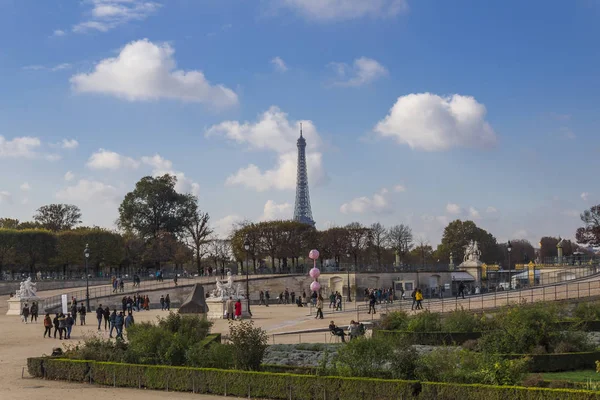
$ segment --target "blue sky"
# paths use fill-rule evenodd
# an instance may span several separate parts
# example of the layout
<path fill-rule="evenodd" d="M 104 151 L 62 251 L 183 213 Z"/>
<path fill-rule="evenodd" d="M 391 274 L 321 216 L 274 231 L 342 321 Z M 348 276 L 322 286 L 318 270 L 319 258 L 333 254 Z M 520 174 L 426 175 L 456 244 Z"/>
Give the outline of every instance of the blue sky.
<path fill-rule="evenodd" d="M 308 143 L 309 177 L 313 214 L 319 228 L 353 222 L 409 223 L 415 234 L 437 245 L 445 224 L 456 218 L 470 218 L 502 240 L 524 238 L 536 243 L 543 234 L 572 237 L 579 224 L 579 213 L 600 200 L 596 177 L 599 169 L 600 80 L 597 42 L 600 32 L 600 3 L 593 0 L 554 1 L 312 0 L 81 0 L 0 0 L 0 187 L 0 214 L 27 220 L 43 204 L 62 201 L 79 205 L 85 223 L 112 227 L 122 197 L 141 176 L 170 172 L 180 176 L 179 190 L 196 193 L 220 234 L 225 234 L 233 222 L 243 219 L 289 218 L 293 212 L 295 176 L 295 144 L 299 122 L 303 121 Z"/>

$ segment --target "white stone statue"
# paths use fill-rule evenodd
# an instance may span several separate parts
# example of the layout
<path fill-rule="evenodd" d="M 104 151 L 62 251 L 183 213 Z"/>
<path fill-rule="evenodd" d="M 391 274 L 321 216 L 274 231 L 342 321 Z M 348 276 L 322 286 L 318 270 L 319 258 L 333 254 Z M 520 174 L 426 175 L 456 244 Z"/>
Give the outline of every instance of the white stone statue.
<path fill-rule="evenodd" d="M 216 281 L 216 287 L 210 294 L 209 298 L 227 298 L 231 296 L 236 298 L 240 296 L 241 292 L 240 284 L 234 286 L 233 275 L 232 277 L 231 272 L 227 272 L 227 282 L 225 283 L 221 281 L 217 276 Z"/>
<path fill-rule="evenodd" d="M 20 287 L 20 289 L 15 293 L 15 297 L 23 299 L 28 298 L 36 298 L 37 296 L 36 291 L 37 291 L 36 287 L 36 283 L 32 282 L 30 277 L 28 277 L 25 281 L 21 282 Z"/>
<path fill-rule="evenodd" d="M 466 247 L 464 258 L 464 261 L 479 261 L 481 254 L 481 252 L 478 247 L 478 242 L 476 241 L 471 240 L 467 246 Z"/>

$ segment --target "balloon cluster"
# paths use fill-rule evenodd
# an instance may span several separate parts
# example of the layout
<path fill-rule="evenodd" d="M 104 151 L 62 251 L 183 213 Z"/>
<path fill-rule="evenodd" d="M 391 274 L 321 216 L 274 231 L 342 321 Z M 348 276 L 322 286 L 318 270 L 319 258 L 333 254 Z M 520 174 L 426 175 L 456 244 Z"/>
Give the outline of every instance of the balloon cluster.
<path fill-rule="evenodd" d="M 320 271 L 316 266 L 316 262 L 319 257 L 319 251 L 315 249 L 314 249 L 309 252 L 309 258 L 313 260 L 313 268 L 309 271 L 309 275 L 313 278 L 313 282 L 310 285 L 310 290 L 313 292 L 317 292 L 319 291 L 321 287 L 318 281 L 318 279 L 320 275 Z"/>

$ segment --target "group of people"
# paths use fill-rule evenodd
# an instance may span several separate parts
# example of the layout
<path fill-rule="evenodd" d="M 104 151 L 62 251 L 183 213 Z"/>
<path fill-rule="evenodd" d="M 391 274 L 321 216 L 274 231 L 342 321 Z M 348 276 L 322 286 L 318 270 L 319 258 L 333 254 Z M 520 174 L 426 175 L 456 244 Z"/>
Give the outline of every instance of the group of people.
<path fill-rule="evenodd" d="M 240 299 L 234 302 L 233 298 L 231 295 L 226 302 L 225 308 L 226 308 L 224 317 L 229 320 L 240 320 L 242 317 L 242 304 Z"/>
<path fill-rule="evenodd" d="M 52 319 L 49 313 L 46 314 L 43 321 L 45 330 L 43 337 L 46 338 L 46 337 L 51 338 L 52 327 L 54 327 L 54 331 L 53 336 L 56 340 L 58 334 L 60 340 L 66 340 L 70 339 L 72 329 L 76 322 L 75 319 L 69 311 L 66 316 L 62 313 L 56 313 L 55 317 Z"/>
<path fill-rule="evenodd" d="M 330 300 L 329 306 L 330 310 L 332 308 L 336 311 L 342 311 L 342 296 L 337 290 L 334 294 L 333 291 L 329 296 L 329 302 Z"/>
<path fill-rule="evenodd" d="M 124 313 L 127 312 L 146 310 L 150 310 L 150 300 L 148 295 L 141 295 L 137 294 L 132 297 L 130 296 L 124 296 L 122 299 L 122 310 Z"/>
<path fill-rule="evenodd" d="M 375 299 L 377 304 L 386 303 L 390 303 L 394 301 L 394 292 L 393 288 L 366 288 L 364 292 L 364 297 L 370 301 L 373 296 Z M 403 291 L 402 289 L 401 296 L 402 296 Z"/>
<path fill-rule="evenodd" d="M 334 321 L 330 321 L 329 328 L 330 333 L 335 336 L 339 336 L 342 342 L 346 342 L 345 338 L 347 334 L 350 338 L 350 340 L 355 339 L 365 334 L 366 330 L 363 324 L 359 322 L 352 320 L 349 325 L 347 329 L 347 333 L 341 328 L 335 325 Z"/>
<path fill-rule="evenodd" d="M 104 319 L 104 330 L 109 332 L 109 337 L 113 338 L 113 331 L 117 332 L 115 338 L 123 339 L 123 328 L 127 329 L 134 324 L 133 312 L 129 311 L 127 312 L 127 316 L 125 316 L 125 311 L 116 312 L 118 311 L 114 308 L 112 313 L 107 305 L 104 309 L 101 303 L 96 310 L 96 316 L 98 323 L 98 331 L 101 331 L 102 322 Z"/>
<path fill-rule="evenodd" d="M 124 281 L 122 277 L 118 278 L 113 276 L 112 279 L 112 281 L 113 293 L 117 293 L 117 291 L 122 292 L 124 292 Z"/>
<path fill-rule="evenodd" d="M 37 322 L 38 314 L 39 310 L 37 302 L 33 302 L 30 308 L 27 303 L 24 306 L 21 310 L 21 320 L 26 324 L 28 323 L 29 319 L 30 318 L 31 318 L 30 322 L 33 323 L 34 321 Z"/>
<path fill-rule="evenodd" d="M 415 288 L 411 294 L 412 301 L 411 310 L 417 309 L 415 310 L 423 309 L 422 302 L 424 297 L 422 292 L 420 288 Z"/>
<path fill-rule="evenodd" d="M 170 311 L 171 300 L 169 294 L 167 294 L 166 297 L 163 295 L 162 294 L 159 300 L 161 306 L 161 310 L 164 311 L 165 310 Z"/>

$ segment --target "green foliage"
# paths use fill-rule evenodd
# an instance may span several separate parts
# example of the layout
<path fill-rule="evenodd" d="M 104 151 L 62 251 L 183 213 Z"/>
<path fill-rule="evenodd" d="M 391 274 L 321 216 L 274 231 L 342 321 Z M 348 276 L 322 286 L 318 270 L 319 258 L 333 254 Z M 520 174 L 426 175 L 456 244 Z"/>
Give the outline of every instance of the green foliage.
<path fill-rule="evenodd" d="M 402 311 L 394 311 L 389 313 L 381 319 L 379 327 L 384 330 L 395 330 L 402 331 L 406 330 L 407 326 L 408 326 L 409 316 L 406 312 Z"/>
<path fill-rule="evenodd" d="M 79 344 L 72 346 L 67 346 L 64 356 L 65 358 L 81 360 L 91 360 L 113 362 L 122 362 L 125 360 L 125 356 L 128 346 L 125 342 L 120 340 L 114 341 L 107 339 L 106 340 L 95 336 L 85 338 L 84 344 Z"/>
<path fill-rule="evenodd" d="M 469 311 L 465 310 L 461 306 L 461 309 L 452 311 L 443 317 L 442 324 L 442 331 L 447 332 L 464 332 L 468 333 L 480 331 L 483 327 L 483 322 L 477 315 Z"/>
<path fill-rule="evenodd" d="M 600 320 L 600 304 L 597 302 L 579 302 L 575 307 L 573 311 L 573 317 L 578 320 L 583 321 L 595 321 Z"/>
<path fill-rule="evenodd" d="M 241 321 L 239 322 L 230 322 L 230 329 L 229 338 L 233 347 L 233 358 L 236 369 L 247 370 L 259 370 L 267 347 L 268 337 L 266 333 L 262 328 L 254 327 L 253 321 Z"/>
<path fill-rule="evenodd" d="M 456 220 L 447 225 L 444 231 L 441 243 L 437 248 L 436 257 L 447 261 L 450 257 L 451 252 L 455 260 L 463 260 L 465 248 L 469 241 L 476 240 L 479 244 L 482 255 L 482 261 L 489 263 L 498 261 L 502 256 L 499 251 L 496 238 L 491 234 L 481 228 L 477 227 L 473 221 L 466 221 Z"/>
<path fill-rule="evenodd" d="M 185 354 L 186 363 L 184 365 L 192 367 L 208 368 L 231 369 L 235 366 L 234 361 L 234 346 L 228 344 L 214 343 L 209 346 L 205 346 L 201 343 L 197 343 L 187 350 Z"/>
<path fill-rule="evenodd" d="M 382 338 L 377 338 L 367 339 L 362 337 L 351 341 L 344 346 L 340 347 L 333 361 L 337 374 L 342 376 L 409 379 L 413 378 L 418 356 L 415 350 L 402 342 L 389 340 Z"/>
<path fill-rule="evenodd" d="M 55 232 L 72 229 L 81 222 L 81 212 L 78 206 L 67 204 L 50 204 L 38 208 L 33 218 L 38 223 L 45 229 Z"/>
<path fill-rule="evenodd" d="M 101 385 L 123 387 L 202 393 L 240 397 L 263 398 L 286 400 L 292 397 L 296 400 L 313 400 L 319 398 L 325 398 L 329 400 L 363 400 L 367 399 L 392 400 L 411 398 L 417 400 L 455 400 L 459 399 L 480 400 L 504 399 L 519 400 L 590 400 L 599 398 L 594 391 L 516 387 L 512 386 L 494 386 L 490 385 L 425 382 L 363 378 L 330 377 L 207 369 L 123 364 L 57 359 L 37 358 L 28 360 L 28 370 L 32 376 L 40 378 L 46 376 L 51 379 L 85 382 L 93 382 Z"/>
<path fill-rule="evenodd" d="M 439 313 L 433 313 L 428 310 L 424 310 L 424 311 L 412 316 L 409 320 L 406 330 L 410 332 L 436 332 L 441 331 L 441 317 Z"/>
<path fill-rule="evenodd" d="M 487 330 L 479 341 L 482 351 L 493 354 L 506 354 L 510 353 L 523 354 L 529 353 L 537 346 L 542 346 L 550 353 L 555 345 L 561 341 L 564 335 L 555 329 L 555 325 L 558 320 L 558 310 L 547 303 L 537 303 L 530 305 L 520 305 L 507 307 L 498 312 L 486 326 Z"/>
<path fill-rule="evenodd" d="M 419 360 L 416 372 L 417 379 L 428 381 L 467 383 L 477 383 L 497 385 L 514 385 L 520 382 L 528 371 L 529 358 L 506 359 L 499 356 L 447 348 L 434 350 L 422 356 Z"/>

